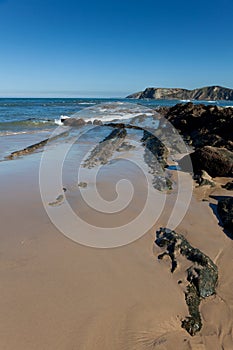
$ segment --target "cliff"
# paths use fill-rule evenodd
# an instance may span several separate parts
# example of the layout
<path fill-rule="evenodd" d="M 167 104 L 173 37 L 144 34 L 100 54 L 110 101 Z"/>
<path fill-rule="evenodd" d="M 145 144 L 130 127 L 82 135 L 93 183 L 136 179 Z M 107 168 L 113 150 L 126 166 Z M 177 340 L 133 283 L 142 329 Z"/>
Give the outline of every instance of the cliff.
<path fill-rule="evenodd" d="M 167 99 L 190 100 L 233 100 L 233 89 L 217 86 L 208 86 L 210 87 L 205 87 L 192 90 L 185 89 L 179 88 L 146 88 L 144 91 L 135 93 L 128 96 L 126 98 L 143 99 Z"/>

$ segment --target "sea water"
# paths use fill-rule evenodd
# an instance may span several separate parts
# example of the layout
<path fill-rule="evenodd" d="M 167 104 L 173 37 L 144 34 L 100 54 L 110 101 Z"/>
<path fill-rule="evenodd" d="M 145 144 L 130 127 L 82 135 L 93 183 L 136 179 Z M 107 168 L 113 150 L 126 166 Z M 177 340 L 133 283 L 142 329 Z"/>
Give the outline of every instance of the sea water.
<path fill-rule="evenodd" d="M 104 122 L 114 120 L 125 121 L 137 116 L 143 115 L 148 117 L 148 121 L 150 124 L 150 118 L 152 114 L 150 108 L 165 106 L 169 107 L 184 101 L 174 100 L 143 100 L 108 98 L 14 98 L 0 98 L 0 159 L 2 159 L 11 152 L 26 147 L 43 139 L 49 136 L 54 129 L 60 124 L 61 116 L 81 118 L 92 121 L 95 119 L 100 119 Z M 226 107 L 233 106 L 233 101 L 195 101 L 196 104 L 202 103 Z"/>

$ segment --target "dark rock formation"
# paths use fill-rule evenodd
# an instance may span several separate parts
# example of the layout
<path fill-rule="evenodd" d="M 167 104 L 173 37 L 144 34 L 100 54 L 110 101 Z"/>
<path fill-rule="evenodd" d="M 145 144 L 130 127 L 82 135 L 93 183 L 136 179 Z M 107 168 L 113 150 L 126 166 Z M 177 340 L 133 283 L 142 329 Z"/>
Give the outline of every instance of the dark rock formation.
<path fill-rule="evenodd" d="M 107 164 L 113 153 L 115 151 L 120 148 L 127 134 L 127 133 L 126 129 L 115 128 L 111 133 L 92 150 L 90 155 L 85 161 L 83 165 L 83 166 L 88 168 L 92 168 L 99 165 Z"/>
<path fill-rule="evenodd" d="M 146 88 L 144 91 L 135 93 L 128 96 L 126 98 L 143 99 L 180 99 L 185 100 L 189 99 L 194 100 L 233 100 L 233 89 L 217 86 L 210 86 L 191 90 L 179 88 Z"/>
<path fill-rule="evenodd" d="M 189 334 L 193 336 L 198 332 L 200 331 L 202 327 L 202 323 L 201 316 L 199 311 L 199 307 L 201 300 L 201 299 L 198 295 L 197 291 L 194 285 L 190 284 L 189 284 L 186 289 L 185 294 L 185 300 L 188 307 L 190 316 L 188 317 L 182 321 L 182 328 L 186 329 L 186 330 Z"/>
<path fill-rule="evenodd" d="M 85 119 L 79 118 L 80 119 L 72 118 L 68 118 L 64 120 L 63 123 L 65 126 L 78 127 L 85 125 L 87 123 L 83 120 Z"/>
<path fill-rule="evenodd" d="M 145 130 L 144 131 L 143 137 L 141 140 L 145 146 L 152 154 L 156 156 L 156 159 L 160 164 L 164 169 L 167 165 L 167 158 L 169 153 L 167 148 L 166 147 L 156 136 L 149 132 Z"/>
<path fill-rule="evenodd" d="M 229 182 L 226 183 L 226 184 L 221 187 L 224 188 L 227 190 L 231 190 L 229 191 L 233 190 L 233 181 Z"/>
<path fill-rule="evenodd" d="M 208 145 L 216 147 L 224 147 L 233 151 L 233 136 L 232 132 L 233 128 L 233 108 L 226 108 L 215 106 L 195 105 L 191 102 L 186 104 L 178 104 L 168 110 L 168 112 L 164 115 L 184 137 L 190 144 L 196 148 Z"/>
<path fill-rule="evenodd" d="M 169 178 L 165 176 L 165 168 L 167 165 L 167 158 L 169 153 L 167 147 L 154 135 L 148 131 L 144 130 L 143 138 L 141 140 L 145 148 L 144 159 L 150 169 L 150 173 L 154 174 L 153 182 L 153 186 L 160 191 L 164 191 L 172 189 L 172 183 Z"/>
<path fill-rule="evenodd" d="M 141 127 L 135 125 L 120 123 L 108 123 L 101 125 L 104 127 L 108 126 L 115 129 L 102 141 L 93 149 L 90 155 L 83 165 L 85 167 L 91 168 L 98 165 L 107 163 L 111 157 L 114 151 L 129 151 L 136 147 L 125 142 L 124 140 L 127 134 L 126 129 L 133 129 L 143 131 L 143 138 L 140 140 L 145 148 L 144 159 L 146 163 L 150 169 L 150 173 L 154 175 L 153 181 L 152 183 L 154 187 L 160 191 L 166 191 L 172 189 L 172 182 L 165 174 L 165 169 L 167 166 L 167 157 L 169 153 L 168 149 L 160 139 L 148 131 L 146 131 Z M 172 142 L 174 142 L 175 138 L 172 134 Z"/>
<path fill-rule="evenodd" d="M 199 310 L 199 305 L 202 299 L 214 294 L 218 279 L 218 272 L 217 267 L 210 258 L 203 253 L 198 249 L 191 246 L 184 236 L 166 228 L 161 228 L 156 233 L 156 238 L 155 242 L 159 247 L 167 249 L 166 251 L 158 256 L 158 259 L 162 259 L 164 256 L 168 255 L 171 259 L 172 264 L 171 271 L 173 273 L 177 266 L 177 262 L 176 258 L 178 254 L 185 256 L 187 260 L 191 261 L 193 264 L 187 269 L 187 280 L 189 283 L 185 292 L 185 299 L 191 315 L 182 321 L 182 327 L 186 329 L 191 335 L 195 335 L 203 327 Z"/>
<path fill-rule="evenodd" d="M 233 197 L 227 197 L 222 199 L 221 199 L 218 201 L 217 210 L 220 218 L 225 229 L 230 230 L 233 234 Z"/>
<path fill-rule="evenodd" d="M 229 176 L 233 176 L 233 153 L 223 148 L 218 148 L 209 146 L 205 146 L 205 147 L 197 149 L 197 150 L 189 155 L 182 158 L 179 162 L 180 167 L 184 171 L 190 171 L 187 168 L 187 162 L 191 156 L 194 174 L 200 174 L 201 170 L 205 170 L 211 177 L 223 176 L 227 177 Z"/>
<path fill-rule="evenodd" d="M 212 178 L 211 178 L 206 171 L 202 170 L 200 174 L 194 176 L 194 180 L 196 180 L 196 181 L 199 185 L 200 186 L 209 186 L 214 187 L 215 185 L 215 184 Z"/>
<path fill-rule="evenodd" d="M 123 142 L 119 148 L 115 150 L 118 152 L 125 152 L 130 151 L 136 148 L 134 147 L 136 146 L 134 146 L 127 142 Z"/>
<path fill-rule="evenodd" d="M 42 148 L 47 144 L 61 137 L 67 136 L 70 133 L 66 131 L 64 132 L 49 138 L 43 140 L 39 142 L 29 146 L 23 149 L 13 152 L 9 155 L 4 158 L 10 160 L 11 160 L 17 157 L 33 153 L 34 152 L 41 148 Z"/>
<path fill-rule="evenodd" d="M 103 122 L 100 120 L 96 119 L 93 121 L 93 125 L 103 125 Z"/>

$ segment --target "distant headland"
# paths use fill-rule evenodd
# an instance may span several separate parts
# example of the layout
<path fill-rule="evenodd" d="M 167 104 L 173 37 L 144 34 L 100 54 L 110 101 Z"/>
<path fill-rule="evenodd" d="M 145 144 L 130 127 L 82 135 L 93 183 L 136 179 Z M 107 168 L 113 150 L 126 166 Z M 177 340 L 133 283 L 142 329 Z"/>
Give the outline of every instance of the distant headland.
<path fill-rule="evenodd" d="M 191 100 L 233 100 L 233 89 L 223 87 L 219 86 L 208 86 L 191 90 L 179 88 L 155 88 L 153 87 L 147 88 L 143 91 L 134 93 L 126 97 L 128 98 L 139 99 L 168 99 Z"/>

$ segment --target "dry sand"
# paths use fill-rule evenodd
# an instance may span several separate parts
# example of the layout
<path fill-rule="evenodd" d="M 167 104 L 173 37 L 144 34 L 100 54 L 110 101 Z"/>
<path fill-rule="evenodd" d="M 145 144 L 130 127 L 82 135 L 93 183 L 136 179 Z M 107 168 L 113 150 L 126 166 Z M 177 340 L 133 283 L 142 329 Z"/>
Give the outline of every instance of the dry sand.
<path fill-rule="evenodd" d="M 191 244 L 204 252 L 217 264 L 219 271 L 219 283 L 217 289 L 217 295 L 202 302 L 201 309 L 203 328 L 198 335 L 191 337 L 181 326 L 181 321 L 188 313 L 183 291 L 185 287 L 177 281 L 185 279 L 185 266 L 179 267 L 174 274 L 170 274 L 170 260 L 157 261 L 157 256 L 161 249 L 154 245 L 155 229 L 165 225 L 168 210 L 160 218 L 153 228 L 141 238 L 129 245 L 113 249 L 98 249 L 86 247 L 73 242 L 61 234 L 49 220 L 41 201 L 38 183 L 38 155 L 33 155 L 26 158 L 0 164 L 1 170 L 1 194 L 0 211 L 1 215 L 0 278 L 0 349 L 7 350 L 144 350 L 148 349 L 165 350 L 184 350 L 188 349 L 205 350 L 233 350 L 232 320 L 233 302 L 232 247 L 233 243 L 224 233 L 208 202 L 202 202 L 203 190 L 198 189 L 193 197 L 187 214 L 176 231 L 184 234 Z M 228 193 L 218 187 L 211 192 L 217 195 Z M 167 206 L 169 210 L 173 199 L 171 194 Z"/>

